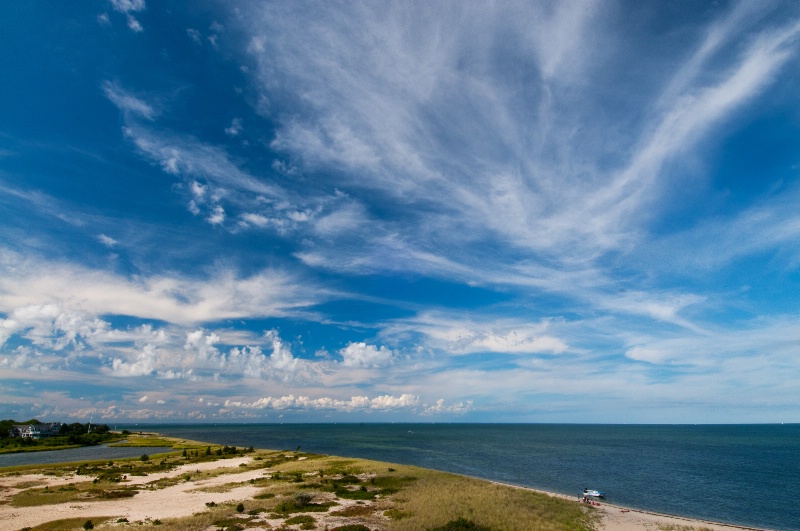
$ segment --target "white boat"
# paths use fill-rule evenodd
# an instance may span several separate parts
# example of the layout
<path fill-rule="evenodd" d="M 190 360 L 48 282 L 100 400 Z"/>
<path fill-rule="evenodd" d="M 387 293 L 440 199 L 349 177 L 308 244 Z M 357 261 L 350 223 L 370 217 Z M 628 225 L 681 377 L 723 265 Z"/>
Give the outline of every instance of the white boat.
<path fill-rule="evenodd" d="M 586 497 L 590 497 L 601 498 L 605 496 L 605 493 L 597 490 L 592 489 L 584 488 L 583 492 L 583 496 Z"/>

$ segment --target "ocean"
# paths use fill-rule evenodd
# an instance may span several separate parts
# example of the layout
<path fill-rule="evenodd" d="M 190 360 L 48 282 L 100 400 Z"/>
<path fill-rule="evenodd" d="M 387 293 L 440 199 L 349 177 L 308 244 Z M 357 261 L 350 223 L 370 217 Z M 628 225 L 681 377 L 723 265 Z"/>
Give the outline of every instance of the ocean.
<path fill-rule="evenodd" d="M 302 451 L 364 458 L 421 466 L 579 497 L 584 487 L 605 491 L 607 502 L 662 513 L 778 531 L 800 531 L 800 425 L 620 425 L 502 424 L 277 424 L 141 425 L 119 426 L 134 431 L 150 431 L 212 443 L 236 446 L 294 450 L 299 446 Z"/>

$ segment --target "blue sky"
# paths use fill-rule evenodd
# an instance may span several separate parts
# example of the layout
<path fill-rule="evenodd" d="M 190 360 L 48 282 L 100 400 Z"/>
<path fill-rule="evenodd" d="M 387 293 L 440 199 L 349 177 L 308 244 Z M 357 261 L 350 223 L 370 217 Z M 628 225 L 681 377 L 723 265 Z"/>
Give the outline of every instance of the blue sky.
<path fill-rule="evenodd" d="M 800 422 L 800 5 L 795 2 L 195 2 L 106 0 L 81 2 L 1 2 L 0 8 L 0 260 L 0 417 L 64 420 L 225 422 L 410 421 L 433 422 Z"/>

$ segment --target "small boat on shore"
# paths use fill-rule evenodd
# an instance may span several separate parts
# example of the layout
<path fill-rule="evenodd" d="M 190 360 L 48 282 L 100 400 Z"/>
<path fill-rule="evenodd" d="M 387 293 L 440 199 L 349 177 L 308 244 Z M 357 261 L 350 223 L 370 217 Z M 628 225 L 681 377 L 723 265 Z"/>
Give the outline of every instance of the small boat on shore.
<path fill-rule="evenodd" d="M 603 498 L 606 494 L 597 490 L 592 489 L 584 488 L 583 492 L 583 496 L 586 497 Z"/>

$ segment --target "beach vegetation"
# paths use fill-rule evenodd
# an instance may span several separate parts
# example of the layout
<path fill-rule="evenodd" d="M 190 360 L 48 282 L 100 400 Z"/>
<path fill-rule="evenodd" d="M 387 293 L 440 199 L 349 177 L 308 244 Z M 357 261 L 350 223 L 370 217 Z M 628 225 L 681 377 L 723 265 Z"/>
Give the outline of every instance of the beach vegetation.
<path fill-rule="evenodd" d="M 307 530 L 316 528 L 316 520 L 312 516 L 308 515 L 297 515 L 289 518 L 285 520 L 285 524 L 290 525 L 299 525 L 301 529 Z"/>
<path fill-rule="evenodd" d="M 371 505 L 352 505 L 330 512 L 330 514 L 334 516 L 349 517 L 361 517 L 371 515 L 376 511 L 375 507 Z"/>
<path fill-rule="evenodd" d="M 315 499 L 307 493 L 297 493 L 289 499 L 281 501 L 271 509 L 272 512 L 280 515 L 284 515 L 296 513 L 315 512 L 327 512 L 330 507 L 338 505 L 334 502 L 329 502 L 315 503 L 311 500 Z"/>
<path fill-rule="evenodd" d="M 109 517 L 97 517 L 93 516 L 91 520 L 88 520 L 84 517 L 79 517 L 55 520 L 32 527 L 24 528 L 22 529 L 29 531 L 69 531 L 73 530 L 78 531 L 82 529 L 90 529 L 83 526 L 89 521 L 91 521 L 93 526 L 97 526 L 112 519 Z"/>
<path fill-rule="evenodd" d="M 400 520 L 406 518 L 408 518 L 413 515 L 410 512 L 401 510 L 396 508 L 385 510 L 383 515 L 392 520 Z"/>

